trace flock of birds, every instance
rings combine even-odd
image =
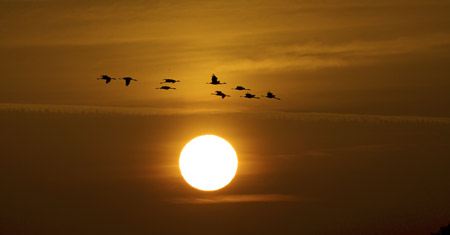
[[[211,82],[205,84],[218,85],[222,85],[227,83],[220,82],[215,74],[213,74],[211,78]],[[111,80],[116,80],[116,78],[113,78],[107,75],[102,75],[101,77],[96,79],[103,80],[105,80],[107,84],[111,82]],[[168,79],[162,79],[164,80],[160,83],[163,84],[173,84],[179,82],[180,82],[180,80]],[[280,98],[276,97],[272,92],[268,91],[266,95],[262,95],[262,97],[273,99],[280,100]],[[210,93],[213,95],[220,96],[223,100],[225,97],[229,97],[231,96],[226,94],[221,91],[215,91],[215,93]],[[119,80],[125,80],[125,85],[127,86],[129,85],[131,81],[137,81],[137,80],[130,77],[122,77],[124,78],[119,78]],[[244,98],[253,99],[261,99],[255,95],[248,92],[243,96],[239,96]],[[236,86],[233,90],[245,91],[249,91],[251,89],[248,89],[242,86]],[[165,85],[155,89],[157,89],[167,90],[174,89],[175,91],[176,88]]]

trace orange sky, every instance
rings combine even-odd
[[[352,1],[348,0],[300,1],[110,1],[0,0],[0,60],[3,77],[0,89],[0,186],[3,192],[0,198],[0,232],[29,234],[130,233],[185,233],[214,231],[218,233],[369,234],[427,234],[450,222],[449,187],[445,187],[450,179],[446,173],[450,152],[450,79],[450,3],[443,1]],[[180,176],[177,164],[179,152],[190,139],[203,134],[216,134],[226,139],[236,148],[240,166],[235,180],[223,190],[211,193],[199,192],[189,187]],[[257,96],[273,91],[281,100],[249,100],[238,97],[244,93],[230,89],[238,85],[246,86]],[[139,80],[126,88],[120,79],[107,84],[96,79],[103,74],[118,77],[130,76]],[[163,78],[177,78],[176,90],[156,90]],[[215,86],[205,84],[214,72],[227,85]],[[224,99],[210,94],[219,89],[232,96]]]
[[[449,23],[447,15],[448,4],[441,1],[407,1],[407,4],[395,1],[370,2],[338,1],[327,2],[305,1],[301,3],[293,1],[248,1],[244,3],[197,1],[168,1],[149,3],[145,1],[69,1],[62,3],[58,1],[2,1],[0,60],[5,78],[1,90],[2,103],[74,104],[78,105],[169,106],[209,107],[217,104],[217,98],[209,95],[214,89],[205,84],[213,73],[229,84],[220,88],[234,96],[226,103],[234,108],[249,108],[248,104],[236,97],[241,95],[230,90],[232,86],[241,85],[252,88],[255,93],[262,94],[270,90],[283,97],[284,103],[267,102],[257,108],[282,109],[308,111],[372,113],[439,116],[450,114],[441,106],[448,103],[448,68],[446,61],[450,40]],[[131,76],[139,80],[139,84],[125,88],[118,81],[106,87],[94,78],[102,74],[118,77]],[[176,93],[169,95],[154,89],[164,77],[172,77],[183,81]]]

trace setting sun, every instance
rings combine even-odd
[[[181,173],[184,178],[192,187],[205,191],[213,191],[224,187],[233,179],[236,173],[238,164],[237,154],[231,145],[225,140],[219,137],[212,135],[204,135],[195,138],[185,145],[181,153],[179,161],[179,165]]]

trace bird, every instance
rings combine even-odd
[[[232,89],[237,90],[251,90],[249,89],[244,88],[246,87],[240,86],[236,86],[236,88],[232,88]]]
[[[129,85],[131,80],[136,81],[137,81],[137,80],[130,77],[123,77],[125,78],[120,78],[121,80],[125,80],[126,83],[125,84],[127,87]]]
[[[98,80],[103,79],[106,81],[106,84],[110,82],[112,80],[117,80],[114,78],[112,78],[107,75],[103,75],[99,78],[97,78]]]
[[[180,80],[168,79],[162,79],[165,81],[161,82],[161,84],[166,83],[173,83],[180,82]]]
[[[171,89],[175,89],[177,88],[173,88],[169,86],[162,86],[159,88],[155,88],[158,89],[168,90]]]
[[[272,92],[268,91],[266,96],[262,96],[270,99],[275,99],[280,100],[280,98],[276,97]]]
[[[239,96],[242,97],[252,99],[252,98],[259,99],[259,97],[257,97],[253,94],[251,94],[247,92],[245,95],[246,96]]]
[[[221,96],[223,100],[225,97],[230,97],[230,95],[227,95],[225,94],[221,91],[215,91],[215,93],[210,93],[213,95]]]
[[[227,83],[222,83],[220,82],[215,74],[212,74],[211,83],[207,83],[207,84],[218,85],[225,84]]]

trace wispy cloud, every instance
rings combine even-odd
[[[450,125],[450,117],[403,116],[387,115],[351,114],[331,113],[309,112],[264,111],[246,112],[240,112],[240,110],[212,109],[160,108],[144,107],[116,107],[110,106],[66,105],[34,104],[22,104],[0,103],[0,111],[25,112],[59,113],[66,114],[98,114],[105,115],[112,114],[142,116],[158,116],[181,115],[215,115],[226,114],[233,115],[237,117],[252,117],[266,119],[296,120],[299,121],[314,121],[370,123],[400,123],[423,124],[437,124]]]
[[[178,204],[208,204],[231,203],[255,202],[291,202],[301,200],[296,196],[292,195],[280,194],[246,194],[242,195],[226,195],[214,196],[198,198],[179,198],[169,199],[168,202]]]
[[[421,53],[433,50],[437,47],[446,45],[450,45],[450,34],[444,33],[432,35],[401,37],[383,40],[349,41],[333,44],[317,41],[305,42],[301,44],[289,44],[278,46],[269,46],[251,59],[247,58],[241,59],[237,58],[232,60],[224,61],[220,67],[221,70],[237,71],[254,70],[271,70],[288,69],[292,68],[306,70],[311,70],[330,67],[340,67],[381,61],[384,56]]]
[[[224,113],[223,111],[212,109],[190,109],[172,108],[174,109],[168,108],[140,107],[126,107],[104,106],[78,105],[61,105],[39,104],[22,104],[0,103],[0,110],[7,111],[30,112],[55,113],[76,114],[120,114],[124,115],[147,116],[156,116],[179,115],[206,114],[217,114]],[[230,113],[228,110],[226,113]]]
[[[264,118],[277,119],[286,119],[302,121],[320,121],[343,122],[348,122],[371,123],[411,123],[434,124],[450,124],[450,118],[446,117],[436,117],[414,116],[406,116],[384,115],[355,114],[328,113],[307,112],[267,112]]]

